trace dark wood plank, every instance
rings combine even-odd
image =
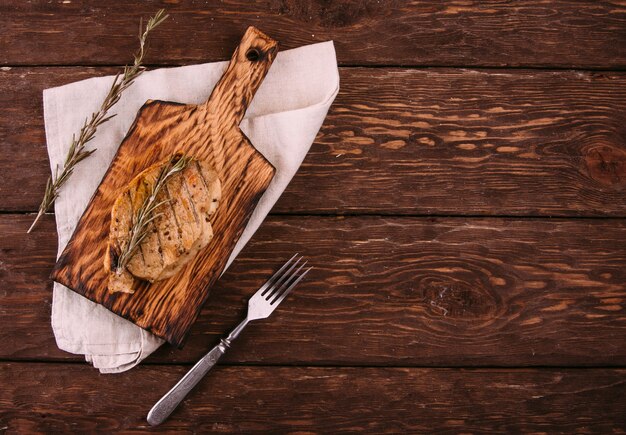
[[[377,2],[362,0],[337,1],[303,0],[272,0],[265,2],[230,0],[217,2],[175,1],[161,3],[136,0],[110,2],[88,1],[28,2],[9,0],[0,4],[0,64],[9,65],[53,64],[58,65],[89,64],[122,64],[128,62],[136,47],[136,32],[140,17],[147,17],[164,5],[172,17],[150,37],[152,49],[147,61],[162,64],[177,64],[227,58],[247,26],[253,25],[274,36],[285,49],[332,38],[336,42],[339,61],[344,64],[360,65],[541,66],[600,68],[622,68],[626,66],[626,7],[622,2],[589,0],[528,1],[512,4],[507,1],[463,2],[431,0],[406,2],[397,0]]]
[[[245,332],[224,361],[231,363],[472,366],[595,365],[626,365],[626,318],[623,311],[626,298],[626,220],[608,219],[599,220],[439,219],[353,217],[348,218],[289,217],[270,217],[214,289],[182,352],[166,346],[149,360],[153,362],[193,362],[244,314],[245,299],[293,252],[305,252],[315,269],[271,319],[257,324]],[[31,216],[0,216],[0,325],[0,359],[81,359],[57,350],[49,325],[51,295],[48,276],[54,260],[55,238],[53,221],[49,216],[38,232],[25,236]]]
[[[309,155],[274,211],[284,213],[358,213],[475,215],[626,216],[626,73],[449,70],[445,69],[414,70],[349,68],[341,70],[342,88]],[[114,71],[110,69],[70,68],[14,68],[0,73],[0,145],[5,152],[0,159],[0,209],[7,211],[36,211],[49,172],[42,121],[41,92],[44,88]],[[311,195],[313,185],[317,194]]]
[[[3,210],[37,210],[50,172],[50,165],[45,144],[45,134],[43,116],[43,100],[42,93],[45,88],[63,85],[69,81],[76,81],[104,74],[113,74],[117,69],[65,68],[54,69],[40,68],[31,69],[17,68],[0,68],[0,106],[4,108],[0,113],[0,145],[2,152],[0,156],[0,198],[13,206]],[[30,196],[25,200],[24,195]]]
[[[341,92],[310,154],[276,209],[294,213],[305,206],[323,213],[369,211],[382,214],[519,215],[603,215],[626,216],[626,92],[626,74],[563,72],[440,70],[423,71],[351,69],[343,72]],[[311,186],[315,186],[316,195],[311,195]]]
[[[473,370],[381,368],[217,367],[158,430],[172,432],[284,433],[304,432],[335,433],[347,431],[365,432],[424,433],[442,432],[487,433],[537,432],[542,433],[622,433],[626,428],[623,410],[626,406],[626,371],[605,369],[569,370]],[[121,375],[100,375],[85,365],[70,364],[0,363],[0,427],[11,433],[50,432],[61,433],[70,432],[153,431],[144,420],[150,406],[180,378],[188,367],[174,366],[139,367]]]

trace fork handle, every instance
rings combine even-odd
[[[188,371],[182,379],[154,405],[148,414],[147,420],[150,425],[155,426],[160,424],[167,419],[185,397],[211,369],[217,362],[230,346],[232,341],[236,339],[250,321],[247,316],[228,336],[224,338]]]
[[[222,339],[218,345],[217,345],[192,367],[178,383],[155,404],[148,414],[147,420],[150,425],[155,426],[160,424],[167,419],[180,403],[217,362],[227,349],[230,343]]]

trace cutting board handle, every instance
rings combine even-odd
[[[246,111],[248,106],[267,73],[277,53],[278,43],[251,25],[246,31],[239,45],[235,51],[225,72],[214,89],[209,99],[205,104],[208,110],[217,115],[219,124],[235,122],[237,126],[241,121]]]

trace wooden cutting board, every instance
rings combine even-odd
[[[275,169],[252,145],[238,127],[247,107],[271,66],[277,51],[277,42],[250,26],[235,51],[228,67],[205,104],[189,105],[160,101],[147,101],[142,107],[79,222],[71,239],[59,258],[52,274],[54,280],[181,348],[187,333],[208,296],[210,288],[219,277],[254,208],[274,176]],[[110,293],[107,288],[108,276],[103,267],[109,232],[111,210],[114,202],[136,175],[153,164],[167,159],[176,153],[181,153],[210,162],[218,172],[222,185],[222,200],[211,221],[215,235],[212,241],[177,274],[171,278],[151,284],[137,280],[134,294]]]

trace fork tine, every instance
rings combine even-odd
[[[292,274],[291,275],[292,270],[296,267],[303,258],[304,257],[300,257],[292,264],[290,268],[285,271],[283,275],[273,285],[269,292],[264,296],[267,301],[274,297],[279,289],[284,285],[283,283],[291,278]]]
[[[276,288],[272,293],[270,297],[267,298],[267,300],[271,305],[278,298],[285,289],[298,274],[302,268],[308,263],[308,259],[300,265],[300,267],[293,272],[290,271],[293,270],[293,266],[289,271],[284,273],[288,278],[281,283],[280,287]],[[301,258],[304,259],[304,257]]]
[[[294,279],[296,279],[298,274],[302,268],[309,262],[307,261],[306,261],[302,264],[301,264],[299,268],[289,276],[288,280],[285,281],[278,290],[275,291],[271,300],[267,300],[272,304],[277,300],[284,291],[291,283]]]
[[[312,268],[313,267],[310,267],[306,270],[282,293],[278,299],[272,302],[271,301],[271,305],[279,305],[291,291],[304,277]]]
[[[278,278],[280,275],[288,266],[298,254],[299,253],[296,253],[273,275],[257,290],[256,294],[262,294],[266,292],[269,287],[274,285],[274,283]]]

